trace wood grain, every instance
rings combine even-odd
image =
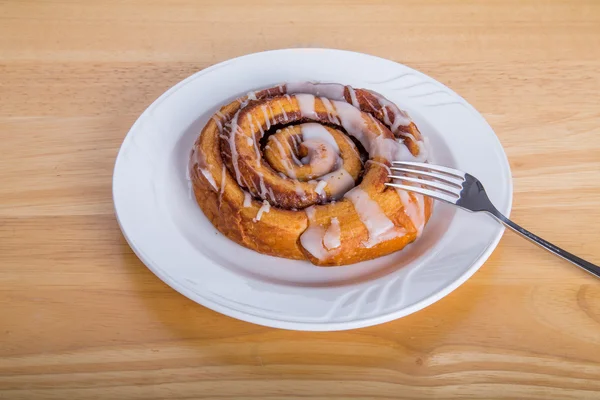
[[[445,299],[414,315],[376,327],[336,333],[302,333],[265,328],[224,317],[187,300],[157,279],[132,253],[122,237],[112,212],[111,171],[122,139],[140,112],[167,88],[187,76],[214,63],[251,52],[284,47],[314,46],[350,49],[389,58],[423,71],[454,89],[480,110],[496,131],[508,155],[514,175],[514,219],[544,237],[598,264],[600,255],[600,1],[406,1],[329,0],[293,2],[271,1],[53,1],[3,0],[0,9],[0,398],[13,399],[231,399],[235,398],[474,399],[600,399],[600,282],[508,232],[491,258],[475,276]]]

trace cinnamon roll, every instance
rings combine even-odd
[[[407,114],[386,98],[375,92],[332,83],[289,83],[249,93],[224,106],[212,116],[197,139],[191,152],[190,169],[193,191],[198,204],[215,227],[229,238],[246,247],[264,254],[294,259],[306,259],[319,266],[343,265],[375,258],[400,250],[419,236],[431,215],[432,201],[420,195],[386,187],[392,160],[426,161],[427,155],[425,142],[417,127]]]

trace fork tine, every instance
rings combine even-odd
[[[461,188],[463,180],[460,181],[451,176],[444,174],[436,173],[414,169],[397,167],[390,167],[391,170],[405,173],[410,174],[416,174],[416,175],[429,177],[459,188]]]
[[[446,193],[453,196],[460,197],[460,192],[462,189],[462,185],[460,188],[452,187],[446,184],[429,180],[411,177],[391,175],[388,175],[389,178],[396,179],[407,182],[415,183],[423,186],[427,189],[428,188],[432,188],[437,189]]]
[[[404,185],[400,184],[390,183],[385,183],[386,186],[388,186],[401,189],[406,191],[418,193],[432,198],[454,204],[455,205],[459,198],[448,195],[444,193],[415,186]]]
[[[404,161],[392,161],[392,164],[401,166],[422,168],[427,170],[445,173],[461,179],[465,181],[465,174],[461,171],[452,168],[429,164],[427,163],[414,162]]]

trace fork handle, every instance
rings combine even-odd
[[[600,267],[562,249],[543,239],[523,228],[506,217],[498,211],[495,210],[489,213],[496,218],[506,226],[515,232],[518,233],[539,246],[572,263],[595,276],[600,278]]]

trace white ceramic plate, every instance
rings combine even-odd
[[[364,54],[329,49],[290,49],[253,54],[223,62],[192,75],[163,94],[141,115],[125,138],[115,164],[113,190],[116,214],[124,234],[135,253],[158,277],[177,291],[200,304],[232,317],[267,326],[303,330],[340,330],[369,326],[402,317],[421,309],[444,297],[471,276],[486,260],[497,244],[503,232],[502,226],[485,215],[467,213],[443,204],[436,204],[432,218],[421,238],[404,250],[375,260],[338,268],[319,268],[309,263],[261,255],[238,245],[217,232],[191,197],[186,171],[189,152],[194,141],[211,114],[223,104],[251,90],[290,81],[336,82],[377,91],[407,110],[430,142],[433,152],[430,161],[470,172],[482,181],[496,207],[507,216],[510,212],[512,195],[511,173],[504,151],[491,128],[477,111],[458,95],[432,78],[398,63]]]

